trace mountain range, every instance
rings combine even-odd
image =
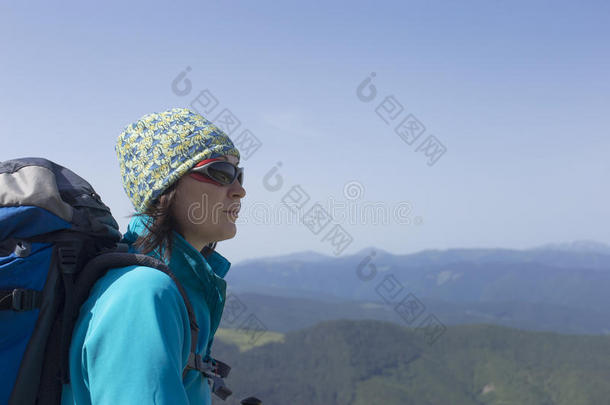
[[[236,297],[271,330],[285,332],[311,326],[321,321],[335,319],[375,319],[413,326],[422,319],[413,320],[398,309],[407,305],[417,306],[423,317],[433,315],[446,325],[469,323],[489,323],[525,329],[568,333],[607,334],[610,330],[610,246],[590,241],[579,241],[571,243],[546,245],[526,250],[500,249],[465,249],[429,250],[407,255],[395,255],[374,247],[362,250],[356,254],[342,257],[331,257],[312,252],[302,252],[283,256],[244,261],[233,265],[226,277],[230,292]]]

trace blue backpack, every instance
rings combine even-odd
[[[134,265],[140,265],[155,268],[168,274],[175,282],[185,302],[190,321],[191,333],[191,352],[183,374],[192,369],[197,370],[213,382],[213,392],[223,400],[232,393],[224,384],[223,378],[227,376],[230,369],[228,365],[210,357],[203,359],[196,352],[198,330],[191,304],[182,287],[165,263],[143,254],[127,253],[128,246],[122,243],[118,225],[110,211],[89,183],[68,169],[42,158],[24,158],[0,162],[0,377],[0,404],[20,405],[57,404],[61,402],[62,384],[69,384],[68,356],[72,332],[82,304],[87,298],[93,285],[108,269]]]

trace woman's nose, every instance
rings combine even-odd
[[[244,198],[246,194],[246,190],[245,189],[239,182],[240,181],[235,180],[230,189],[231,196],[234,198]]]

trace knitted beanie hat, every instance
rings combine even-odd
[[[171,185],[202,160],[229,155],[240,157],[239,152],[230,139],[224,132],[200,115],[185,108],[174,108],[165,112],[148,114],[129,126],[119,135],[115,148],[119,161],[124,188],[136,211],[141,213]]]

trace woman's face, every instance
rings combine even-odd
[[[206,245],[212,242],[226,240],[234,237],[236,233],[236,226],[234,222],[237,217],[233,211],[238,211],[241,206],[241,199],[245,197],[246,192],[236,179],[231,185],[218,185],[207,182],[198,181],[187,174],[180,179],[177,186],[176,199],[173,208],[173,214],[178,224],[178,232],[199,251]],[[220,158],[237,166],[239,160],[234,156],[228,155]]]

